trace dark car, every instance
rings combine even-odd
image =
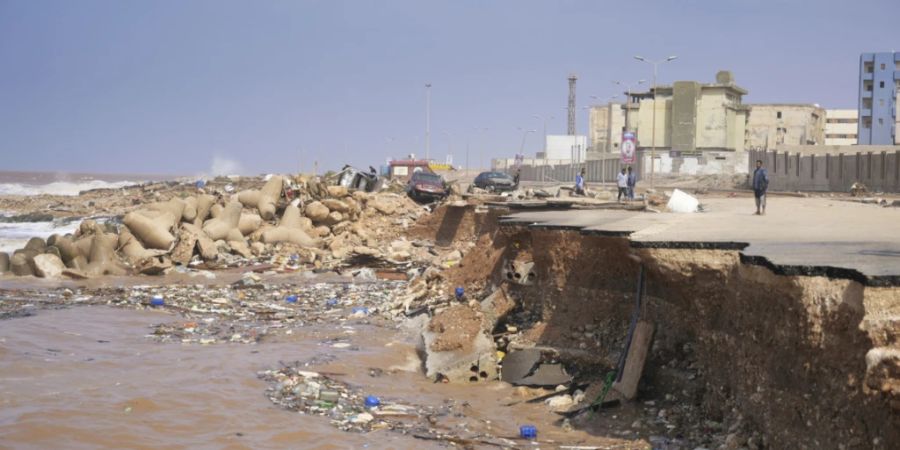
[[[418,201],[431,201],[441,199],[447,196],[447,190],[445,182],[441,176],[430,172],[418,171],[411,176],[407,185],[406,191],[411,198]]]
[[[518,188],[517,184],[511,176],[505,173],[499,172],[483,172],[475,178],[474,185],[479,188],[492,192],[497,192],[512,191]]]

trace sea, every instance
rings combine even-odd
[[[81,191],[105,188],[118,188],[147,182],[174,179],[175,176],[153,175],[84,173],[0,171],[0,196],[30,196],[43,194],[65,196],[77,196]],[[13,223],[4,221],[4,219],[24,212],[21,211],[0,211],[0,252],[10,252],[22,247],[32,237],[46,238],[53,234],[64,234],[74,232],[82,218],[50,221]]]

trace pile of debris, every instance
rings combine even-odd
[[[9,272],[21,276],[56,277],[62,275],[77,278],[141,273],[150,275],[165,273],[177,265],[199,268],[215,268],[238,265],[279,255],[294,255],[300,264],[309,264],[317,268],[335,268],[343,259],[355,254],[406,260],[413,256],[404,243],[396,243],[396,230],[408,227],[427,211],[404,196],[386,192],[370,193],[362,190],[352,191],[341,185],[327,185],[317,178],[295,177],[270,176],[260,189],[248,189],[232,193],[217,191],[208,193],[202,188],[194,195],[146,204],[125,214],[120,224],[113,220],[103,223],[85,219],[73,235],[51,235],[47,240],[34,238],[11,255],[0,253],[0,273]]]

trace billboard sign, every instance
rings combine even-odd
[[[621,152],[621,159],[623,164],[632,164],[635,162],[636,150],[635,136],[634,132],[627,131],[622,134],[622,141],[620,146]]]

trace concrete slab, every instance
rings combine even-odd
[[[501,224],[576,230],[589,234],[629,237],[634,247],[707,248],[727,248],[741,250],[745,262],[767,265],[777,272],[788,274],[825,274],[836,277],[851,278],[870,285],[900,285],[900,210],[825,198],[771,197],[768,201],[767,216],[756,216],[752,197],[735,198],[705,197],[700,199],[706,212],[685,214],[636,212],[612,210],[574,210],[513,213],[502,218]]]

